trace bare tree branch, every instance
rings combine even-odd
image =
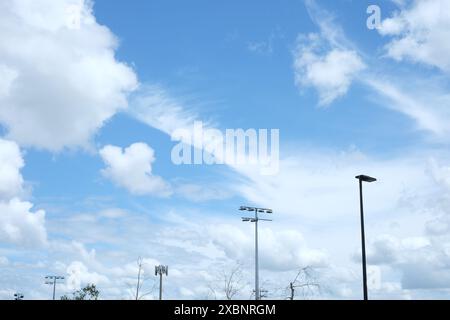
[[[140,300],[147,296],[152,295],[156,287],[156,283],[154,280],[152,286],[150,290],[142,294],[141,292],[144,285],[144,283],[150,279],[150,277],[146,277],[144,268],[145,266],[145,262],[143,258],[138,256],[137,263],[138,270],[137,275],[137,282],[136,280],[134,299],[136,300]]]
[[[243,279],[242,264],[238,263],[230,269],[223,268],[223,270],[218,274],[216,282],[220,285],[209,285],[209,293],[208,297],[211,297],[216,300],[219,292],[219,296],[223,296],[227,300],[231,300],[238,296],[239,294],[245,286]]]
[[[289,293],[288,300],[294,300],[296,291],[300,291],[303,299],[307,299],[315,294],[315,293],[320,292],[320,285],[315,276],[313,268],[308,266],[299,270],[299,271],[293,281],[291,281],[287,289]]]

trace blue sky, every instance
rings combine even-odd
[[[10,0],[1,5],[0,35],[4,40],[0,46],[0,164],[0,205],[5,213],[0,218],[0,297],[7,300],[18,290],[32,300],[50,297],[50,289],[43,284],[45,274],[61,274],[67,278],[59,287],[61,295],[95,282],[106,299],[131,298],[137,272],[136,259],[142,256],[149,278],[145,285],[154,299],[152,269],[156,263],[170,264],[171,270],[165,294],[171,298],[197,299],[221,297],[220,275],[238,263],[242,265],[242,289],[237,298],[249,298],[252,291],[253,226],[240,223],[238,207],[245,204],[274,208],[274,222],[262,227],[261,279],[271,298],[285,299],[285,289],[301,268],[311,266],[324,289],[313,298],[358,299],[361,295],[361,284],[357,185],[354,176],[361,173],[375,175],[380,182],[366,187],[368,258],[371,297],[399,299],[420,298],[448,298],[450,285],[449,154],[449,98],[450,50],[446,44],[450,31],[447,2],[422,0],[336,1],[234,1],[218,2],[144,1],[64,0],[57,4],[52,1]],[[203,121],[209,129],[280,129],[280,171],[267,177],[251,167],[231,165],[174,165],[170,154],[177,142],[170,137],[174,130],[193,126],[193,121]],[[382,20],[376,31],[367,28],[367,7],[372,4],[379,5]]]

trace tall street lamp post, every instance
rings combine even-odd
[[[363,280],[363,286],[364,300],[368,300],[367,274],[366,258],[365,239],[364,219],[363,198],[362,184],[365,182],[371,183],[377,181],[377,179],[369,176],[363,175],[355,176],[359,181],[360,204],[361,229],[362,252],[362,258]]]

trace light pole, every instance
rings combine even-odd
[[[363,175],[360,175],[355,178],[359,180],[360,205],[361,225],[361,230],[362,252],[362,258],[363,280],[363,286],[364,300],[368,300],[367,274],[366,260],[365,239],[364,220],[363,199],[363,195],[362,186],[363,182],[366,182],[371,183],[377,181],[377,179],[369,176]]]
[[[258,223],[261,219],[261,221],[271,221],[273,220],[259,218],[258,213],[266,213],[271,214],[274,212],[270,209],[251,207],[242,206],[238,209],[241,211],[245,211],[254,212],[255,214],[254,218],[242,217],[242,222],[250,222],[255,223],[255,300],[260,300],[261,296],[259,285],[259,267],[258,244]]]
[[[22,300],[24,299],[24,295],[21,293],[15,293],[14,296],[14,300]]]
[[[160,266],[155,266],[155,276],[159,275],[160,277],[159,295],[159,300],[162,300],[162,280],[164,273],[167,277],[168,275],[168,266],[158,265]]]
[[[58,280],[62,280],[66,279],[62,276],[47,276],[45,277],[46,281],[45,284],[52,285],[53,287],[53,300],[55,300],[56,285]]]

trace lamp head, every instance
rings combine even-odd
[[[361,181],[367,182],[369,183],[377,181],[377,179],[366,175],[358,175],[360,176],[356,176],[356,180],[357,179]]]

